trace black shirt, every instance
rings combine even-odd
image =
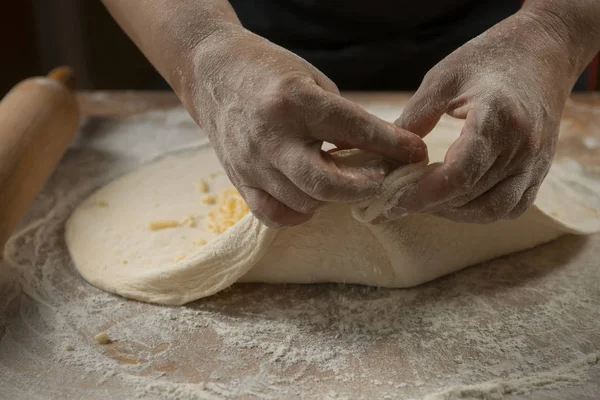
[[[373,0],[367,1],[351,0],[345,1],[307,0],[230,0],[232,5],[246,28],[303,57],[333,80],[343,90],[413,90],[417,88],[426,72],[449,53],[498,22],[510,16],[520,8],[520,0]]]

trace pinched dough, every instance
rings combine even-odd
[[[66,241],[76,267],[87,281],[103,290],[139,300],[172,305],[182,304],[216,293],[237,282],[303,283],[338,282],[397,288],[412,287],[480,262],[545,243],[567,233],[588,234],[600,231],[600,213],[578,188],[585,186],[573,175],[554,165],[542,187],[535,205],[519,219],[485,225],[457,223],[430,215],[414,215],[397,221],[376,225],[366,223],[385,211],[386,204],[407,185],[417,180],[427,166],[423,164],[401,167],[387,176],[380,196],[357,205],[332,204],[320,209],[310,221],[294,228],[270,229],[248,214],[221,234],[208,231],[203,223],[187,223],[203,220],[215,206],[213,200],[231,185],[224,174],[214,173],[220,169],[215,153],[208,147],[195,152],[172,155],[110,183],[81,204],[72,215],[66,224]],[[432,162],[441,161],[447,149],[460,131],[461,123],[446,117],[426,139]],[[336,153],[339,162],[358,162],[372,156],[350,151]],[[174,221],[168,229],[148,229],[156,221]],[[207,184],[198,191],[199,181]]]

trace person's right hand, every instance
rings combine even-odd
[[[375,117],[353,103],[341,97],[334,83],[303,59],[238,26],[232,25],[225,29],[215,31],[192,50],[186,70],[182,71],[180,97],[190,113],[207,133],[228,176],[244,198],[253,214],[268,226],[292,226],[309,220],[316,209],[324,202],[354,202],[366,199],[376,194],[384,177],[386,167],[383,162],[356,168],[337,165],[329,154],[320,149],[324,141],[332,143],[341,148],[356,148],[379,154],[400,163],[419,162],[427,157],[425,145],[418,136]]]

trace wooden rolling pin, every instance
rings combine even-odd
[[[67,67],[59,67],[50,72],[47,77],[35,77],[27,79],[14,87],[0,102],[0,253],[9,237],[35,197],[40,191],[66,150],[79,124],[79,110],[74,92],[75,82],[73,71]]]

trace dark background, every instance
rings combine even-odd
[[[90,90],[147,90],[168,89],[167,85],[158,75],[151,65],[115,22],[99,0],[63,0],[57,1],[33,0],[5,1],[0,16],[0,98],[19,81],[34,75],[43,75],[53,68],[60,65],[69,65],[76,70],[78,88]]]
[[[164,83],[158,78],[154,69],[124,33],[99,1],[64,0],[56,1],[21,0],[4,2],[0,19],[0,97],[19,81],[33,75],[43,75],[56,66],[66,64],[76,69],[78,89],[164,89]]]

